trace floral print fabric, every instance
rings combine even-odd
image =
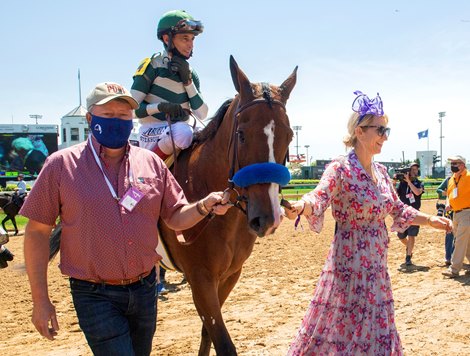
[[[390,278],[387,269],[387,252],[389,240],[385,219],[388,214],[393,217],[392,231],[403,231],[410,225],[417,213],[415,209],[403,204],[399,199],[384,166],[373,162],[372,166],[377,180],[376,184],[362,167],[353,150],[347,156],[336,159],[327,167],[318,186],[311,192],[305,195],[302,199],[312,204],[313,212],[307,219],[312,230],[320,233],[323,223],[325,211],[331,203],[333,217],[336,222],[335,235],[325,264],[309,307],[296,337],[289,350],[287,355],[403,355],[401,344],[395,325],[393,301]]]

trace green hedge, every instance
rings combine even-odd
[[[15,184],[9,184],[4,188],[0,187],[0,191],[9,192],[9,191],[14,192],[17,187],[17,185]],[[29,191],[31,190],[31,186],[27,184],[26,187],[27,187],[27,191]]]
[[[307,184],[311,185],[313,184],[315,185],[319,183],[319,179],[291,179],[289,183],[290,184]],[[422,180],[425,186],[430,185],[435,185],[439,186],[442,183],[443,179],[437,179],[427,178],[423,180]]]
[[[282,194],[293,194],[302,195],[310,191],[315,188],[319,181],[318,179],[292,179],[289,183],[289,185],[282,188]],[[438,199],[438,195],[436,190],[441,183],[443,179],[424,179],[423,181],[425,188],[425,190],[422,196],[422,200],[429,199]],[[297,186],[291,186],[295,184]]]

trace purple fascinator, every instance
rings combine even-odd
[[[352,105],[352,110],[356,112],[360,115],[358,122],[358,124],[361,122],[365,115],[370,114],[377,116],[383,116],[384,113],[383,108],[383,102],[378,92],[377,96],[371,100],[369,97],[360,91],[357,90],[353,93],[357,96],[354,101]]]

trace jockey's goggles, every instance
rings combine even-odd
[[[179,21],[176,25],[172,27],[171,31],[176,33],[185,32],[194,32],[197,34],[203,32],[204,27],[202,23],[203,22],[192,20],[184,19]]]

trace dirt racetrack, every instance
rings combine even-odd
[[[285,220],[275,234],[266,238],[258,239],[252,255],[246,263],[239,282],[232,293],[223,309],[226,324],[240,355],[284,355],[299,326],[324,263],[334,227],[333,221],[328,211],[325,227],[321,234],[316,235],[309,231],[307,224],[303,219],[303,229],[294,230],[293,222]],[[412,267],[404,267],[404,247],[398,240],[395,234],[390,234],[389,265],[395,301],[396,321],[406,355],[470,355],[470,275],[462,275],[456,280],[445,279],[441,274],[444,269],[444,233],[427,227],[422,227],[416,243]],[[23,236],[11,237],[7,247],[17,256],[7,269],[0,270],[1,285],[0,330],[0,355],[91,355],[77,322],[69,291],[67,278],[60,274],[56,259],[49,269],[49,290],[51,298],[57,309],[60,330],[56,340],[52,342],[40,337],[31,323],[31,300],[27,278],[20,268],[23,262]],[[170,271],[167,276],[172,291],[159,299],[157,331],[154,340],[153,355],[197,355],[201,324],[193,306],[190,289],[187,284],[179,284],[183,276]],[[422,211],[435,213],[435,201],[424,201]]]

